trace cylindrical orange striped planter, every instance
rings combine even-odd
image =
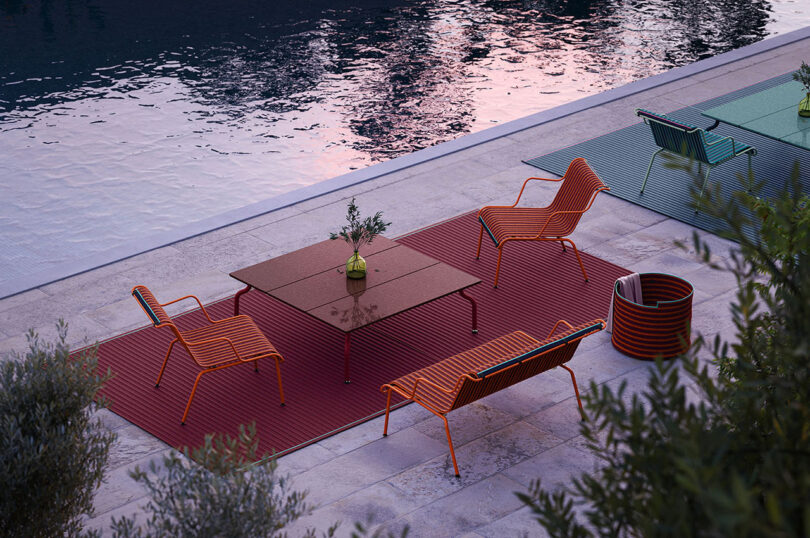
[[[639,359],[651,360],[657,357],[670,358],[680,355],[688,349],[691,343],[690,329],[694,288],[688,281],[672,275],[657,273],[640,273],[643,304],[631,302],[618,293],[618,283],[614,285],[613,322],[612,343],[620,352]]]

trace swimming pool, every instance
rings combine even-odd
[[[810,24],[810,16],[798,13],[797,0],[747,0],[686,3],[676,0],[602,1],[513,0],[313,1],[305,3],[249,1],[180,3],[147,1],[136,3],[65,0],[60,2],[10,0],[0,7],[0,297],[107,261],[112,248],[121,256],[136,252],[140,241],[373,164],[542,110]]]

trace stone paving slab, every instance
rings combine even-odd
[[[573,442],[567,442],[552,448],[507,469],[503,474],[524,486],[524,492],[528,490],[534,480],[540,479],[545,489],[552,491],[556,491],[569,484],[572,478],[584,473],[591,473],[598,468],[597,458],[591,453],[578,447]]]
[[[525,422],[516,422],[465,444],[453,443],[461,477],[455,477],[449,450],[445,443],[443,454],[406,470],[387,481],[421,503],[425,504],[434,502],[454,492],[465,489],[471,485],[496,474],[528,458],[563,442],[562,440]],[[449,425],[452,433],[453,424]]]
[[[310,491],[310,502],[318,505],[327,504],[340,499],[358,490],[386,479],[396,474],[410,469],[425,458],[433,457],[447,449],[445,444],[429,438],[412,427],[385,437],[381,442],[369,443],[353,451],[338,457],[291,478],[296,489]]]
[[[513,492],[521,489],[520,484],[501,474],[496,474],[444,498],[430,503],[400,519],[384,526],[384,528],[398,530],[403,525],[408,525],[413,536],[454,537],[475,529],[489,522],[500,518],[520,508],[521,504]]]
[[[534,515],[528,507],[523,507],[502,518],[476,529],[475,532],[464,536],[489,538],[520,537],[545,538],[549,536],[542,526],[534,519]]]

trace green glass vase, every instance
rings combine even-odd
[[[346,263],[346,274],[349,279],[363,279],[366,275],[366,261],[361,257],[357,251],[356,250]]]
[[[807,95],[799,104],[799,108],[798,112],[799,116],[804,117],[810,117],[810,93],[807,93]]]

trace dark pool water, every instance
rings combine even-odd
[[[182,225],[570,101],[810,24],[801,0],[576,0],[290,1],[196,1],[0,0],[0,279],[11,279],[94,255],[116,245]]]

